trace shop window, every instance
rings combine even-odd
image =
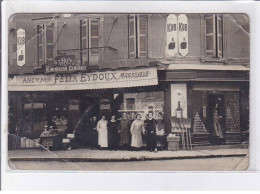
[[[96,65],[98,62],[99,51],[100,37],[100,23],[99,19],[86,19],[80,21],[80,40],[81,58],[82,64],[85,65],[89,64],[92,65]]]
[[[155,92],[150,92],[130,93],[124,93],[123,98],[123,104],[119,107],[122,109],[118,111],[121,112],[136,113],[141,114],[143,120],[145,118],[149,111],[154,113],[154,117],[157,118],[159,113],[165,114],[164,113],[164,108],[163,110],[164,104],[164,92],[162,91],[157,91]]]
[[[128,22],[128,31],[129,29],[128,36],[128,42],[129,58],[142,58],[147,57],[148,43],[147,44],[148,28],[148,17],[145,15],[139,15],[131,14],[133,15],[129,15]]]
[[[206,35],[205,39],[206,45],[206,55],[209,56],[213,57],[222,58],[223,56],[223,16],[219,14],[210,14],[205,16],[205,24],[206,30],[205,28]]]
[[[54,38],[55,34],[54,23],[49,23],[51,24],[43,24],[37,25],[37,43],[38,61],[38,65],[42,65],[45,64],[50,65],[54,63],[55,52],[54,45]]]

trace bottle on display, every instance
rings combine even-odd
[[[178,118],[182,118],[183,116],[183,111],[180,105],[180,101],[178,101],[178,107],[176,109],[176,117]]]

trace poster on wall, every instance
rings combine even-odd
[[[20,28],[20,29],[17,30],[17,65],[19,66],[23,66],[25,63],[25,30]]]
[[[179,52],[182,56],[186,56],[188,53],[188,19],[186,15],[184,14],[180,14],[178,17],[178,42]]]
[[[172,117],[183,118],[187,118],[187,88],[186,84],[171,84],[171,115]]]
[[[172,14],[171,14],[167,17],[166,28],[166,37],[167,41],[166,48],[166,57],[172,57],[176,55],[178,49],[177,40],[177,19],[176,15]]]

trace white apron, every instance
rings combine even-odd
[[[98,137],[98,145],[101,147],[108,147],[108,136],[107,123],[109,123],[105,120],[100,120],[97,125]]]

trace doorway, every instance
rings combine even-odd
[[[214,111],[217,103],[217,110],[218,116],[219,116],[223,117],[219,120],[220,122],[221,130],[224,136],[225,136],[225,103],[224,94],[222,93],[214,93],[210,92],[208,96],[208,115],[207,117],[209,118],[207,124],[208,127],[207,128],[211,135],[210,142],[213,144],[221,144],[225,142],[215,142],[217,141],[216,138],[213,137],[214,127]]]

